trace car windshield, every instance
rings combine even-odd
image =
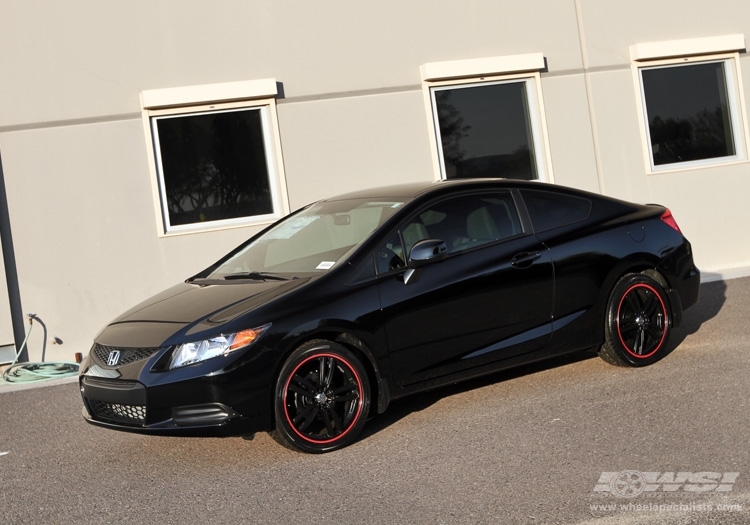
[[[205,277],[209,279],[273,279],[275,274],[325,272],[337,266],[349,256],[366,238],[404,205],[405,200],[383,201],[363,199],[348,199],[319,202],[283,220],[223,263]]]

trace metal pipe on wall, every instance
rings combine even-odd
[[[2,157],[0,152],[0,242],[2,250],[9,302],[10,311],[16,350],[20,348],[24,341],[26,328],[21,306],[21,299],[11,229],[6,189],[2,164]],[[29,362],[28,351],[25,346],[19,355],[18,362]]]

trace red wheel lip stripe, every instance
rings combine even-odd
[[[616,320],[618,337],[621,343],[627,352],[634,357],[640,359],[645,359],[652,356],[662,347],[667,333],[666,324],[668,321],[666,307],[660,295],[654,287],[646,283],[639,283],[631,286],[627,290],[623,295],[618,305],[617,315]],[[637,288],[645,288],[652,292],[657,298],[661,306],[662,312],[664,316],[665,329],[662,331],[662,335],[660,340],[653,351],[645,355],[641,355],[634,353],[624,341],[622,335],[620,328],[620,316],[621,308],[626,296],[633,290]]]
[[[329,353],[323,353],[310,356],[298,364],[293,370],[285,384],[283,400],[284,408],[284,412],[287,422],[294,433],[304,440],[311,443],[321,445],[329,444],[341,439],[350,431],[358,419],[362,409],[362,397],[363,393],[361,380],[355,369],[344,359],[340,356]],[[340,434],[332,438],[325,440],[316,440],[304,435],[298,431],[290,418],[289,412],[286,408],[287,402],[287,394],[289,386],[295,373],[304,365],[310,361],[323,357],[327,357],[332,358],[345,365],[354,376],[357,382],[357,386],[359,397],[357,404],[357,412],[352,420],[352,423]]]

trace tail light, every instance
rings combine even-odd
[[[670,210],[666,209],[660,218],[666,224],[681,234],[682,233],[679,227]]]

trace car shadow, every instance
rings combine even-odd
[[[727,285],[725,281],[721,280],[701,284],[700,296],[697,304],[685,311],[683,317],[681,324],[673,329],[670,336],[668,351],[664,353],[664,358],[678,347],[688,336],[697,332],[704,323],[715,317],[719,313],[726,301],[726,295]]]
[[[371,419],[365,427],[361,435],[362,440],[387,428],[413,413],[423,411],[443,399],[459,394],[528,375],[597,357],[596,350],[592,349],[555,357],[534,363],[492,373],[476,378],[414,394],[392,401],[385,412]]]
[[[596,348],[552,358],[546,360],[493,373],[477,378],[411,395],[391,402],[386,411],[369,421],[363,430],[360,439],[365,439],[387,428],[413,413],[424,410],[445,398],[498,383],[598,357]],[[726,284],[723,280],[702,284],[700,297],[698,303],[684,312],[681,324],[672,330],[669,345],[664,357],[670,354],[690,335],[697,332],[702,324],[718,315],[726,300]]]

